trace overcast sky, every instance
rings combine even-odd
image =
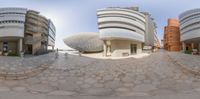
[[[56,48],[67,48],[67,47],[63,42],[63,38],[73,34],[85,32],[98,32],[97,20],[96,15],[96,10],[101,8],[110,7],[132,7],[136,6],[140,7],[140,11],[145,11],[151,13],[157,24],[158,28],[157,27],[158,36],[161,40],[163,37],[163,29],[164,27],[167,23],[167,19],[170,18],[178,18],[178,15],[183,12],[194,8],[200,8],[200,0],[0,0],[0,7],[22,7],[31,9],[39,11],[43,15],[49,18],[53,21],[55,25],[57,30],[56,37]]]

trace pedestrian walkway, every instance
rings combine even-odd
[[[23,79],[31,77],[36,75],[40,73],[44,70],[48,68],[49,64],[53,63],[54,59],[54,55],[53,53],[49,53],[49,54],[37,56],[27,57],[29,58],[25,57],[26,58],[16,57],[0,56],[0,79],[12,79],[14,80],[19,79]]]
[[[107,60],[95,59],[82,56],[70,55],[65,56],[64,53],[59,53],[59,57],[50,65],[48,69],[34,77],[28,79],[20,80],[0,80],[0,97],[4,98],[9,96],[9,99],[12,99],[12,97],[19,96],[20,99],[31,97],[42,99],[48,98],[49,99],[53,98],[60,99],[68,98],[73,99],[112,99],[151,99],[166,99],[170,97],[176,99],[183,99],[186,97],[195,98],[199,96],[200,92],[200,79],[190,71],[184,69],[175,63],[174,62],[166,51],[160,50],[160,51],[153,53],[147,57],[142,58],[138,59],[133,58],[114,60],[109,59]]]

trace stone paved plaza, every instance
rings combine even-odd
[[[32,77],[33,76],[37,75],[37,74],[42,72],[49,67],[49,65],[53,63],[55,59],[55,55],[54,53],[51,53],[47,54],[38,56],[30,57],[31,56],[27,57],[27,56],[23,58],[19,57],[8,57],[0,56],[0,79],[15,80],[23,79]]]
[[[200,57],[198,56],[185,55],[181,53],[172,53],[160,50],[146,57],[138,59],[133,58],[113,60],[109,59],[107,60],[95,59],[84,57],[77,56],[73,55],[67,55],[67,57],[62,53],[59,54],[59,58],[54,60],[46,70],[34,77],[28,79],[20,80],[0,80],[0,99],[48,99],[113,99],[134,99],[155,99],[186,99],[190,98],[194,99],[198,99],[200,92],[200,81],[199,76],[188,69],[183,68],[182,65],[187,66],[192,64],[198,67],[200,63]],[[43,56],[38,62],[45,60]],[[37,62],[32,62],[31,64],[37,64]]]

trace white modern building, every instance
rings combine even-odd
[[[39,14],[39,12],[31,10],[29,10],[25,8],[0,8],[0,55],[5,55],[9,54],[14,55],[18,55],[22,52],[29,54],[39,54],[47,51],[47,46],[54,46],[55,42],[55,27],[52,22],[47,19]]]
[[[157,41],[156,32],[156,26],[150,14],[146,12],[139,12],[139,11],[138,7],[123,8],[115,7],[111,7],[109,8],[99,9],[97,13],[98,19],[98,23],[99,27],[100,37],[104,42],[104,56],[128,56],[134,54],[142,53],[142,51],[149,49],[153,50],[154,47]]]
[[[200,21],[200,8],[196,9],[194,9],[186,11],[181,14],[180,14],[179,18],[180,22],[180,27],[181,37],[182,47],[184,51],[187,50],[193,51],[191,50],[196,49],[198,49],[200,52],[200,23],[199,25]]]
[[[48,40],[48,46],[49,46],[53,47],[51,48],[54,49],[55,43],[56,29],[56,28],[52,21],[50,19],[48,23],[49,23],[49,31],[48,35],[49,33]]]

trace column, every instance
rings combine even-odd
[[[142,52],[142,43],[138,43],[137,46],[137,54],[141,54]]]
[[[103,56],[106,57],[107,55],[107,48],[106,41],[104,41],[103,48]]]
[[[194,48],[194,43],[191,43],[192,51]]]
[[[54,46],[52,46],[52,50],[54,50]]]
[[[111,45],[108,45],[107,50],[107,55],[110,56],[111,54]]]
[[[186,45],[183,41],[182,43],[182,50],[185,51],[186,49]]]
[[[200,53],[200,42],[198,45],[198,50]]]
[[[23,51],[23,39],[21,37],[18,42],[18,52],[20,56],[21,56],[21,55]]]
[[[106,41],[107,49],[107,55],[110,56],[111,56],[111,41]]]

